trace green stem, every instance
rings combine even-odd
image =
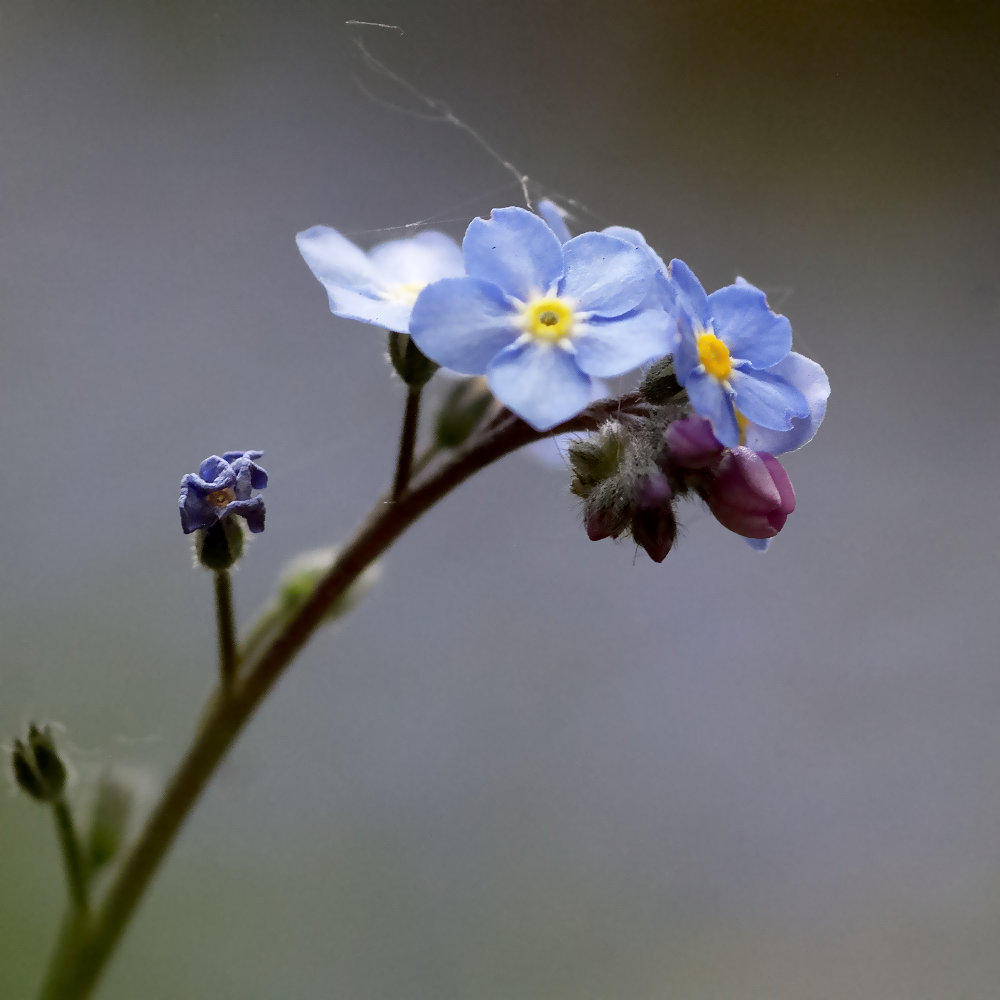
[[[87,870],[69,806],[64,796],[60,795],[52,804],[59,842],[68,884],[73,905],[78,914],[85,915],[89,910],[87,887]]]
[[[45,1000],[81,1000],[90,993],[142,896],[206,784],[252,714],[333,606],[371,563],[384,553],[416,520],[461,483],[496,460],[533,441],[565,432],[595,429],[604,419],[621,409],[627,400],[606,400],[592,405],[582,414],[547,432],[536,431],[520,420],[508,422],[474,440],[423,483],[391,503],[381,498],[311,595],[227,691],[217,690],[208,706],[196,736],[90,923],[67,941],[54,955],[49,978],[39,996]]]
[[[393,502],[397,502],[406,490],[410,480],[419,415],[422,386],[408,386],[402,427],[400,437],[396,468],[391,496]]]
[[[238,663],[231,581],[229,571],[225,569],[215,570],[215,585],[216,611],[219,645],[219,659],[222,687],[229,690],[234,682]]]

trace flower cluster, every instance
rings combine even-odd
[[[484,377],[495,398],[537,431],[546,433],[575,418],[590,405],[600,380],[648,368],[642,391],[625,414],[570,450],[574,492],[583,500],[585,525],[591,538],[631,536],[657,561],[666,556],[676,534],[675,503],[683,495],[699,496],[722,524],[762,548],[780,531],[795,502],[791,483],[776,457],[811,441],[823,418],[830,387],[821,366],[793,351],[790,321],[770,309],[763,291],[741,278],[709,295],[683,260],[665,263],[638,231],[618,226],[572,236],[557,205],[542,201],[537,214],[518,207],[501,208],[469,224],[461,249],[440,232],[380,244],[367,255],[334,230],[317,226],[297,236],[302,256],[326,289],[333,313],[403,332],[429,360],[458,374]]]

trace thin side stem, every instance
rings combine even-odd
[[[59,796],[52,804],[57,833],[69,890],[73,905],[78,914],[85,915],[89,909],[87,886],[87,867],[83,859],[83,855],[70,808],[64,796]]]
[[[92,922],[57,950],[40,997],[44,1000],[81,1000],[90,993],[142,896],[206,784],[252,714],[333,606],[371,563],[383,554],[416,520],[461,483],[496,460],[529,443],[555,434],[595,429],[604,419],[635,402],[631,397],[597,402],[577,417],[543,433],[516,419],[476,438],[422,484],[391,502],[391,494],[380,499],[311,595],[227,692],[217,691],[208,706],[196,736],[110,888]]]
[[[408,386],[403,420],[400,437],[396,468],[391,496],[393,501],[397,502],[406,490],[410,480],[418,424],[422,386]]]
[[[219,646],[219,660],[221,681],[224,688],[230,689],[235,679],[238,662],[236,641],[235,620],[232,596],[231,578],[228,569],[215,570],[215,590],[217,623]]]
[[[435,441],[425,449],[419,456],[414,459],[411,471],[411,480],[419,476],[442,450],[442,446]]]

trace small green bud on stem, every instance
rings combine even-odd
[[[672,359],[666,358],[652,364],[646,373],[640,388],[640,393],[650,403],[659,406],[672,402],[683,391],[675,375]]]
[[[240,523],[235,517],[228,516],[222,518],[207,528],[198,531],[196,537],[196,552],[199,563],[206,568],[215,571],[227,570],[236,563],[242,554],[244,545],[243,530]]]
[[[441,448],[454,449],[463,444],[482,421],[495,400],[485,381],[481,378],[461,379],[454,385],[445,399],[437,415],[435,429],[435,440]]]
[[[407,334],[390,331],[388,335],[388,352],[390,361],[394,369],[407,386],[411,388],[422,388],[436,372],[439,366],[425,356]]]
[[[118,853],[130,820],[134,799],[133,788],[118,775],[110,771],[102,775],[98,785],[91,815],[86,852],[90,870],[95,870],[106,864]]]

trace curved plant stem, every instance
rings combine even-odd
[[[74,907],[79,915],[85,916],[89,908],[87,886],[88,876],[79,841],[69,806],[64,796],[60,795],[52,804],[61,852],[70,893]]]
[[[415,478],[419,476],[442,450],[442,446],[435,441],[425,449],[414,461],[411,470],[411,478]]]
[[[406,490],[410,480],[419,415],[422,386],[408,386],[398,452],[396,468],[392,490],[392,500],[397,502]]]
[[[228,569],[215,570],[215,585],[216,611],[220,658],[219,657],[221,683],[224,688],[230,688],[235,678],[238,664],[235,628],[235,619],[232,598],[231,578]]]
[[[514,417],[485,431],[425,480],[392,502],[391,494],[380,499],[310,597],[241,672],[228,690],[218,689],[210,701],[192,743],[92,919],[61,941],[40,996],[46,1000],[76,1000],[88,996],[117,944],[145,890],[208,781],[250,717],[331,608],[371,563],[384,553],[419,517],[465,480],[498,459],[535,440],[562,433],[595,429],[605,418],[637,402],[635,396],[597,402],[574,419],[543,433]]]

